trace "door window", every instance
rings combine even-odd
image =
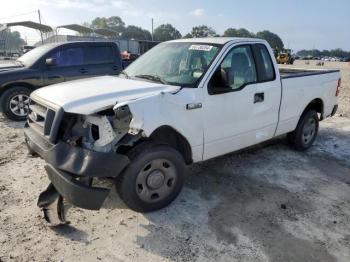
[[[95,64],[112,63],[114,62],[113,55],[113,50],[111,46],[89,46],[87,49],[87,55],[86,53],[87,59],[86,57],[87,64]]]
[[[70,48],[66,48],[59,50],[58,50],[50,57],[56,60],[56,66],[59,67],[79,66],[84,64],[84,53],[83,48],[79,47],[74,47]]]
[[[257,82],[257,76],[255,64],[250,45],[244,46],[239,46],[232,49],[226,56],[220,65],[218,69],[214,75],[212,80],[215,78],[214,82],[224,83],[225,87],[225,92],[236,91],[241,89],[248,84],[255,83]],[[218,78],[222,79],[218,82]]]

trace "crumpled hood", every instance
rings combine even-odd
[[[115,76],[103,76],[101,77],[97,77],[71,81],[45,87],[37,90],[31,94],[31,99],[56,107],[62,107],[66,113],[67,112],[81,114],[91,114],[113,106],[118,103],[129,101],[159,94],[162,92],[175,92],[180,89],[180,87],[174,86],[169,86],[150,82],[120,78]]]

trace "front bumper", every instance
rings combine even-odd
[[[62,141],[53,145],[31,128],[27,127],[24,132],[26,143],[30,151],[36,153],[45,160],[48,164],[45,168],[51,182],[59,194],[75,205],[82,208],[95,210],[100,208],[103,202],[109,193],[109,189],[86,186],[78,180],[82,178],[105,177],[117,177],[130,162],[129,158],[124,155],[112,153],[104,153],[88,150],[80,147],[72,146]],[[40,202],[45,202],[45,200]]]
[[[80,182],[69,174],[65,172],[56,169],[50,165],[46,165],[45,169],[52,184],[59,194],[65,198],[70,203],[81,208],[93,210],[99,210],[109,193],[109,189],[104,188],[87,186]],[[38,203],[39,206],[42,205]]]

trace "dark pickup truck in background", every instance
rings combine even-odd
[[[29,100],[29,96],[32,91],[41,87],[61,82],[95,76],[106,75],[118,75],[123,68],[121,54],[117,44],[112,42],[83,42],[79,42],[57,43],[47,44],[34,49],[25,54],[11,64],[0,64],[0,108],[4,115],[12,120],[18,121],[25,120],[28,113]]]

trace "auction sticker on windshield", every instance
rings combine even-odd
[[[191,45],[189,48],[189,50],[195,50],[206,51],[210,51],[213,47],[214,46],[206,45]]]

